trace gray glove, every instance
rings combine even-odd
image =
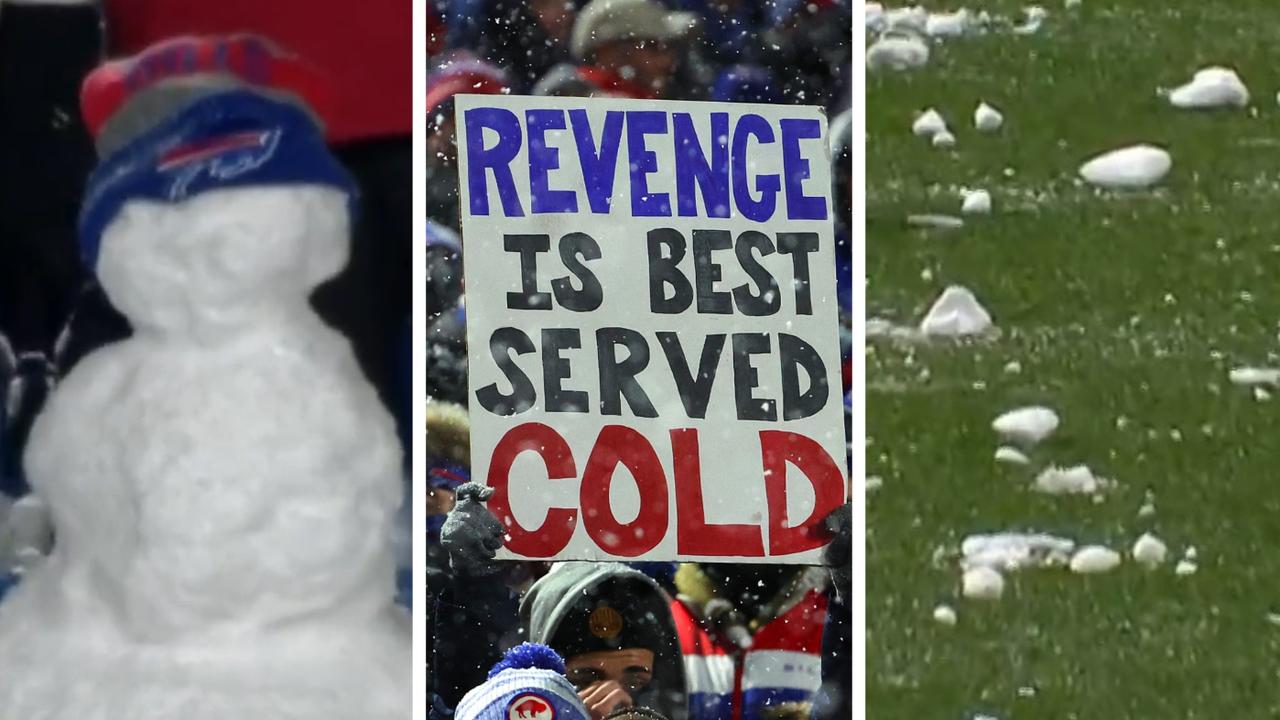
[[[440,543],[449,556],[451,568],[455,574],[469,576],[486,576],[498,573],[502,567],[494,560],[496,552],[503,544],[504,529],[501,522],[482,504],[494,494],[494,489],[471,481],[457,488],[455,505],[448,515],[442,527]]]

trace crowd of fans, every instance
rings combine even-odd
[[[837,264],[846,406],[849,413],[851,260],[851,8],[845,0],[429,0],[428,8],[427,155],[427,344],[428,556],[427,563],[428,685],[431,718],[506,718],[507,707],[538,719],[540,705],[520,706],[526,691],[555,706],[555,717],[717,720],[850,717],[849,524],[846,508],[827,520],[836,538],[827,551],[827,567],[652,563],[497,563],[492,559],[503,532],[483,503],[488,491],[469,482],[465,322],[466,313],[460,266],[467,241],[460,228],[453,97],[463,93],[685,100],[817,105],[828,113],[836,210]],[[554,658],[539,672],[565,675],[569,683],[540,677],[521,686],[502,652],[512,648]],[[490,687],[506,676],[502,695]]]

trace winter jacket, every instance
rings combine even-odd
[[[681,593],[671,607],[680,631],[691,695],[691,720],[761,720],[768,708],[784,703],[810,703],[821,685],[822,645],[829,598],[822,590],[824,570],[799,570],[777,593],[758,607],[742,611],[760,613],[750,622],[752,643],[749,650],[741,651],[719,632],[712,631],[712,625],[704,616],[703,607],[711,598],[720,596],[714,581],[696,565],[685,564],[675,576]]]
[[[369,0],[359,3],[318,0],[104,0],[104,11],[110,55],[133,54],[161,39],[184,34],[222,34],[249,32],[263,35],[325,70],[333,79],[338,104],[332,117],[325,117],[330,142],[339,143],[395,136],[409,136],[412,132],[412,3],[401,0]]]
[[[690,689],[690,720],[763,720],[767,708],[784,703],[803,703],[812,701],[821,684],[823,630],[828,604],[826,594],[811,589],[791,608],[760,628],[754,635],[752,648],[737,658],[729,645],[706,631],[694,610],[679,600],[673,602],[671,609],[679,630]]]
[[[635,613],[646,612],[648,621],[660,629],[660,637],[654,637],[655,664],[652,684],[635,699],[637,705],[649,707],[662,713],[672,720],[686,720],[689,716],[686,674],[676,622],[670,612],[672,600],[652,579],[640,572],[619,563],[601,562],[566,562],[560,564],[533,585],[520,603],[520,621],[525,640],[547,644],[558,650],[554,639],[562,623],[583,610],[582,601],[611,585],[610,591],[627,594]],[[624,617],[624,623],[632,619]]]
[[[447,558],[437,557],[435,561],[443,564],[430,563],[427,581],[427,607],[431,609],[428,621],[428,692],[436,708],[429,718],[446,717],[468,691],[485,681],[487,671],[501,658],[504,650],[516,644],[517,601],[499,574],[477,577],[459,576],[447,570]]]

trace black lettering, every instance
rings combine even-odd
[[[544,292],[539,292],[537,288],[537,253],[549,251],[550,240],[548,235],[518,235],[504,235],[504,251],[509,252],[518,252],[520,256],[522,292],[516,293],[507,293],[507,305],[508,309],[533,310],[551,310],[551,294]]]
[[[650,418],[657,417],[657,412],[644,390],[636,380],[636,376],[647,367],[650,357],[648,345],[643,335],[633,330],[617,327],[604,327],[596,331],[600,379],[600,412],[605,415],[621,415],[621,400],[624,396],[634,416]],[[617,346],[626,346],[628,354],[624,360],[617,360]]]
[[[765,235],[757,231],[747,231],[738,236],[735,251],[738,260],[744,270],[756,286],[756,293],[752,292],[749,284],[744,284],[733,289],[733,297],[738,310],[748,316],[766,316],[778,313],[781,306],[781,296],[779,287],[774,277],[756,258],[752,251],[758,251],[761,258],[775,253],[773,242]]]
[[[505,394],[498,390],[496,383],[481,388],[476,391],[476,398],[482,407],[495,415],[508,416],[519,414],[531,408],[537,402],[536,389],[528,377],[515,362],[513,355],[522,355],[535,352],[535,348],[530,338],[521,330],[511,327],[504,327],[494,330],[490,340],[490,351],[495,363],[512,386],[512,393]]]
[[[797,314],[812,315],[812,301],[810,284],[809,255],[819,248],[818,234],[811,232],[801,233],[778,233],[778,252],[792,255]]]
[[[779,353],[781,358],[783,409],[783,420],[796,420],[812,416],[821,410],[827,402],[830,390],[825,366],[816,350],[802,339],[782,332],[779,336]],[[802,394],[799,389],[800,383],[798,370],[802,366],[809,379],[809,388]]]
[[[723,334],[710,335],[705,338],[696,377],[692,372],[678,338],[678,334],[674,332],[658,332],[656,335],[666,357],[678,389],[683,406],[688,417],[698,419],[705,418],[711,392],[719,365],[719,361],[727,336]]]
[[[599,278],[582,262],[601,259],[602,255],[599,245],[593,238],[583,232],[573,232],[562,237],[558,246],[561,259],[566,268],[575,276],[581,285],[581,289],[575,289],[568,276],[552,280],[551,284],[557,303],[566,309],[577,312],[590,312],[599,308],[603,300],[603,291]]]
[[[697,312],[708,314],[732,314],[731,293],[714,290],[715,283],[722,279],[721,267],[712,259],[713,251],[727,249],[732,246],[732,237],[729,231],[721,230],[694,230],[692,235],[695,267],[694,271],[697,294]]]
[[[562,383],[571,376],[571,362],[560,355],[563,350],[581,348],[581,340],[580,331],[575,328],[555,328],[541,331],[543,380],[546,408],[547,412],[571,412],[584,413],[589,412],[587,392],[563,389]]]
[[[686,243],[682,235],[676,230],[669,228],[659,228],[650,231],[647,235],[649,271],[649,290],[651,311],[660,314],[678,314],[688,309],[693,302],[693,290],[688,280],[679,268],[678,263],[684,258],[686,251]],[[669,299],[665,289],[669,286],[673,291]]]
[[[751,356],[770,352],[771,346],[770,337],[763,333],[735,333],[732,337],[735,397],[738,416],[740,420],[777,421],[776,400],[756,398],[752,392],[759,384],[758,372],[752,367]]]

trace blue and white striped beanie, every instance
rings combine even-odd
[[[588,711],[577,696],[575,688],[566,680],[564,662],[556,652],[546,645],[534,643],[523,643],[507,651],[503,659],[491,669],[486,682],[470,690],[459,703],[454,713],[454,720],[591,720]]]

